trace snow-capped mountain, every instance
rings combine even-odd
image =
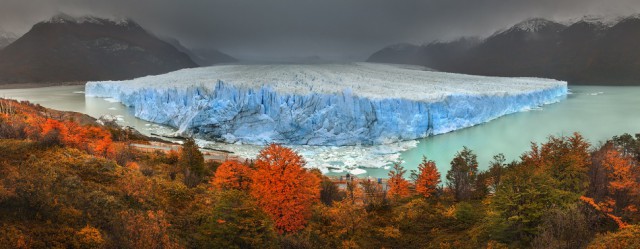
[[[97,17],[93,16],[78,16],[76,17],[62,13],[52,17],[48,20],[44,21],[45,23],[58,24],[67,24],[71,23],[78,24],[87,24],[108,25],[131,26],[135,27],[136,26],[140,26],[136,22],[131,19],[127,18],[110,19]]]
[[[17,82],[50,82],[127,79],[147,75],[163,73],[183,68],[197,66],[189,57],[172,46],[149,33],[135,22],[129,19],[114,20],[88,16],[80,17],[73,17],[66,15],[58,15],[48,20],[35,24],[28,32],[6,48],[0,51],[0,82],[4,83]]]
[[[526,32],[528,33],[541,32],[549,30],[554,31],[558,31],[566,27],[564,25],[556,22],[541,18],[531,18],[518,23],[507,29],[502,31],[497,32],[497,34],[513,32]]]
[[[565,24],[538,18],[528,19],[509,28],[501,30],[488,37],[469,46],[460,47],[454,42],[427,45],[408,51],[396,51],[385,48],[373,54],[368,61],[416,64],[444,71],[494,76],[529,76],[555,78],[565,80],[575,84],[614,84],[618,85],[631,84],[640,85],[640,50],[636,48],[640,41],[640,16],[636,15],[623,18],[584,17]],[[379,56],[382,52],[386,56]]]
[[[13,33],[0,30],[0,49],[2,49],[4,48],[13,42],[18,39],[18,37],[17,35]]]

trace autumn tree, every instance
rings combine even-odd
[[[451,163],[451,168],[447,173],[446,177],[448,186],[453,193],[456,201],[462,201],[469,200],[472,196],[478,171],[478,166],[477,157],[471,150],[463,146],[463,150],[457,153]]]
[[[321,176],[321,185],[320,198],[322,202],[326,205],[330,206],[335,202],[344,199],[345,195],[345,194],[341,192],[338,186],[329,178],[325,176]]]
[[[566,209],[552,209],[543,217],[543,221],[539,229],[539,234],[532,240],[532,247],[541,249],[554,248],[585,248],[590,241],[584,238],[589,238],[594,235],[589,229],[587,219],[582,211],[577,206],[573,206]]]
[[[487,174],[487,178],[489,190],[494,193],[497,189],[500,184],[501,180],[501,178],[505,169],[506,163],[505,165],[506,160],[504,155],[501,153],[499,154],[494,156],[493,159],[490,163],[489,170],[488,168]]]
[[[196,233],[196,241],[191,246],[194,248],[275,248],[273,244],[276,240],[276,232],[266,214],[256,206],[255,202],[246,192],[238,190],[232,189],[230,190],[216,191],[213,197],[213,205],[197,228]]]
[[[40,142],[42,144],[46,146],[62,145],[63,143],[61,134],[64,129],[63,124],[56,120],[51,119],[47,119],[45,123],[42,125],[41,132],[42,136]]]
[[[633,164],[632,154],[621,152],[614,146],[614,143],[609,142],[600,149],[593,153],[592,162],[589,173],[590,181],[587,197],[592,198],[594,203],[603,211],[608,214],[617,217],[623,217],[626,219],[633,219],[640,220],[638,211],[640,203],[640,184],[638,181],[640,174],[637,168]]]
[[[389,201],[387,198],[387,193],[384,188],[382,184],[368,179],[366,180],[359,180],[358,182],[360,186],[358,187],[354,186],[354,194],[361,195],[362,202],[366,207],[367,211],[371,211],[380,209],[384,209],[389,206]]]
[[[237,190],[248,190],[250,186],[251,182],[251,178],[252,170],[247,166],[237,161],[233,160],[227,160],[220,165],[217,169],[214,176],[210,182],[213,187],[217,189],[226,190],[234,189]]]
[[[364,195],[363,190],[360,186],[359,181],[359,179],[354,176],[353,176],[346,180],[345,195],[346,193],[345,199],[349,201],[353,204],[364,201]]]
[[[184,173],[184,184],[190,187],[195,187],[199,182],[200,184],[201,179],[204,174],[204,157],[199,148],[193,139],[187,139],[180,149],[180,153],[178,161],[178,166]]]
[[[492,213],[500,216],[497,226],[504,230],[500,233],[507,238],[504,242],[517,241],[523,246],[528,246],[532,239],[540,234],[545,216],[555,209],[565,210],[576,204],[585,188],[586,174],[590,158],[588,151],[589,144],[585,142],[578,133],[571,137],[549,137],[548,141],[540,146],[532,143],[531,150],[522,155],[522,162],[511,166],[502,170],[500,180],[491,204],[494,209]],[[568,172],[560,172],[564,169]]]
[[[501,182],[492,200],[491,205],[493,209],[491,213],[499,216],[494,225],[505,242],[515,241],[526,247],[539,232],[539,226],[542,224],[543,218],[552,207],[565,207],[575,201],[571,200],[567,201],[567,196],[565,191],[558,190],[554,185],[551,176],[542,172],[538,172],[536,168],[521,163],[510,168],[503,176]]]
[[[167,216],[164,211],[147,211],[146,213],[142,213],[131,211],[123,211],[121,214],[122,218],[125,222],[126,239],[125,241],[127,246],[131,248],[165,248],[169,249],[176,248],[181,248],[174,238],[170,235],[168,230],[171,225],[167,220]]]
[[[589,244],[588,249],[621,249],[636,248],[640,248],[640,225],[633,225],[615,232],[611,232],[604,234],[599,235]]]
[[[441,178],[440,174],[437,169],[435,162],[431,160],[427,160],[427,158],[423,156],[422,162],[418,166],[418,172],[415,180],[415,184],[416,192],[426,198],[431,197],[435,192],[438,185],[440,184]]]
[[[312,244],[324,245],[327,248],[359,248],[358,244],[363,234],[367,232],[367,228],[369,224],[367,220],[367,213],[363,206],[355,203],[348,199],[334,202],[332,206],[325,206],[319,207],[316,211],[313,219],[308,228],[314,234],[313,238],[318,238]]]
[[[561,190],[573,193],[576,200],[585,192],[588,186],[588,177],[587,173],[589,169],[590,159],[589,149],[590,145],[579,133],[575,133],[570,137],[558,137],[550,136],[547,142],[538,147],[536,144],[532,144],[531,151],[523,155],[521,158],[524,163],[536,168],[540,171],[547,172],[556,182],[556,187]]]
[[[252,176],[251,194],[257,201],[257,203],[270,217],[279,233],[288,233],[295,232],[303,228],[306,224],[311,214],[311,208],[313,204],[319,201],[320,193],[320,179],[314,174],[309,172],[304,168],[305,162],[302,157],[290,149],[276,144],[271,144],[260,152],[255,162],[256,169]]]
[[[634,201],[638,200],[639,195],[638,190],[640,185],[637,181],[639,175],[635,171],[630,159],[624,156],[615,149],[610,148],[606,150],[604,158],[601,163],[607,171],[607,177],[609,180],[608,189],[611,206],[612,211],[617,214],[626,214],[631,217],[633,213],[637,213],[639,207],[635,205]]]
[[[409,183],[405,178],[404,180],[404,175],[406,171],[399,162],[393,164],[393,168],[388,174],[388,179],[387,184],[389,188],[388,194],[395,199],[402,198],[406,197],[410,195]]]
[[[100,230],[90,226],[88,225],[76,232],[76,236],[80,245],[80,248],[100,248],[104,246],[105,242],[101,233]]]
[[[617,149],[619,149],[624,157],[628,157],[634,160],[640,164],[640,133],[636,134],[635,133],[635,137],[629,134],[625,134],[618,136],[614,136],[611,141]]]

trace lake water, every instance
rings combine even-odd
[[[307,159],[309,166],[317,167],[329,174],[343,174],[347,171],[363,176],[382,177],[387,176],[389,162],[403,159],[406,170],[416,169],[423,155],[436,162],[443,177],[449,167],[449,163],[457,151],[466,146],[477,153],[481,169],[485,169],[494,154],[503,153],[509,161],[516,159],[530,147],[530,142],[544,142],[549,135],[570,135],[575,131],[580,132],[594,144],[624,133],[640,133],[640,87],[570,86],[571,94],[562,102],[545,106],[539,110],[535,110],[508,115],[484,124],[449,133],[413,141],[370,147],[361,146],[339,147],[295,146],[294,148]],[[53,109],[81,112],[96,117],[108,114],[118,118],[121,124],[131,126],[148,135],[152,133],[171,133],[173,129],[154,124],[135,118],[128,107],[99,98],[85,97],[83,92],[84,86],[62,86],[41,88],[0,90],[0,97],[31,101]],[[262,147],[250,145],[225,144],[200,141],[201,145],[213,148],[233,151],[244,157],[254,157]],[[361,169],[360,166],[380,168],[367,168]]]

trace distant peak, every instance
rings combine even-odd
[[[571,19],[567,22],[565,23],[569,24],[573,24],[584,23],[594,25],[601,28],[606,28],[614,26],[614,25],[620,21],[620,17],[614,18],[597,15],[586,15],[582,17],[575,19]]]
[[[526,20],[525,20],[513,26],[512,29],[523,30],[521,31],[531,32],[535,32],[540,30],[551,25],[558,24],[560,24],[546,19],[540,18],[531,18]]]
[[[19,36],[14,33],[5,31],[1,29],[0,30],[0,39],[12,39],[19,38],[17,37]]]
[[[625,16],[627,17],[622,17],[617,19],[619,23],[627,21],[635,21],[640,20],[640,14],[633,14],[635,15]]]
[[[502,34],[514,32],[521,32],[534,33],[546,29],[550,27],[567,27],[560,23],[549,20],[542,18],[531,18],[520,22],[508,28],[499,30],[494,33],[491,37],[494,37]]]
[[[73,16],[63,13],[54,16],[45,22],[46,23],[62,24],[67,23],[83,24],[87,23],[92,24],[108,24],[122,26],[139,26],[132,19],[126,18],[110,19],[87,15],[83,16]]]

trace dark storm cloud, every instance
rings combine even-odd
[[[83,15],[87,14],[110,17],[131,17],[154,33],[178,38],[189,46],[204,47],[214,47],[241,58],[300,57],[318,55],[327,58],[362,60],[375,50],[390,44],[400,42],[422,43],[438,39],[445,40],[463,36],[485,36],[497,30],[531,17],[540,17],[563,20],[589,15],[619,16],[640,12],[640,0],[603,1],[599,0],[210,0],[21,0],[0,0],[0,27],[14,32],[23,33],[33,24],[61,12],[73,15]]]

